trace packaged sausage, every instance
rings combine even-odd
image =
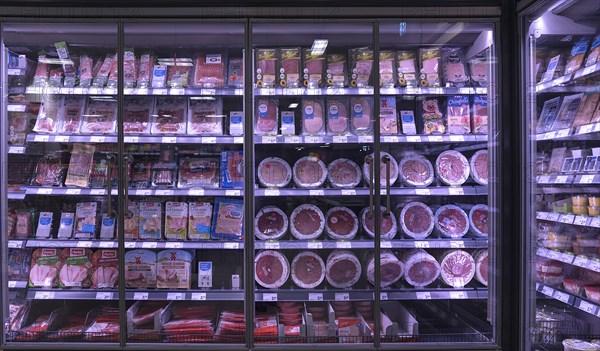
[[[278,53],[278,49],[270,49],[265,48],[261,49],[256,49],[256,66],[255,71],[256,87],[261,88],[271,88],[276,85],[277,71],[276,73],[277,67]]]
[[[244,182],[244,166],[243,151],[223,151],[221,154],[221,178],[220,187],[223,189],[230,189],[235,188],[239,189],[243,188]]]
[[[172,188],[176,186],[177,163],[174,160],[174,154],[172,149],[162,149],[160,152],[160,157],[159,161],[152,164],[152,187],[168,188]]]
[[[186,134],[187,99],[184,97],[158,97],[156,103],[156,111],[155,116],[152,122],[151,133],[154,134]]]
[[[113,89],[117,87],[119,78],[118,77],[118,66],[119,68],[118,61],[119,59],[116,57],[114,61],[112,63],[106,86]]]
[[[469,96],[449,96],[447,103],[447,134],[467,134],[471,132],[470,119],[470,111]]]
[[[200,99],[189,99],[187,130],[187,135],[223,135],[223,123],[224,119],[223,110],[223,100],[220,98],[210,100]]]
[[[334,87],[344,87],[348,85],[348,81],[347,60],[346,55],[342,54],[328,54],[327,59],[326,78],[327,86]]]
[[[211,238],[212,206],[209,202],[189,202],[189,223],[188,240],[207,240]]]
[[[417,72],[416,56],[415,52],[411,51],[396,51],[396,57],[397,71],[398,85],[402,87],[418,87],[419,78],[418,80],[419,75]]]
[[[97,221],[97,208],[98,204],[95,202],[84,202],[76,204],[75,223],[74,238],[79,239],[93,239],[96,237]]]
[[[136,61],[135,54],[133,48],[124,48],[123,67],[123,71],[124,88],[135,88],[138,78],[137,76],[138,72],[138,61]]]
[[[174,202],[168,201],[165,205],[165,238],[168,240],[186,240],[187,236],[188,214],[188,204],[184,202]]]
[[[244,85],[244,73],[243,69],[244,63],[242,58],[229,58],[228,72],[228,76],[227,85],[234,88],[242,88]]]
[[[243,240],[243,200],[221,198],[217,198],[215,202],[213,218],[213,230],[211,234],[211,239],[224,240]]]
[[[139,239],[139,206],[137,202],[128,202],[127,212],[128,212],[124,219],[124,239]]]
[[[153,70],[154,64],[154,58],[153,54],[149,53],[143,53],[140,57],[139,64],[139,68],[137,78],[137,87],[145,89],[150,87],[151,78]]]
[[[95,146],[90,144],[75,144],[72,151],[67,174],[65,181],[65,186],[89,187],[90,183],[90,177],[93,164],[93,158],[95,150]]]
[[[117,110],[118,110],[117,101],[113,99],[91,99],[88,101],[86,113],[83,117],[81,129],[81,134],[116,134]]]
[[[69,53],[67,43],[63,41],[64,42],[59,42],[55,43],[55,46],[58,57],[62,63],[62,68],[65,75],[65,87],[71,87],[75,86],[76,76],[77,70],[74,64]]]
[[[395,65],[394,52],[390,51],[380,51],[379,66],[380,82],[380,86],[386,88],[394,88],[396,81],[396,70]]]
[[[482,53],[475,56],[469,60],[469,69],[470,79],[472,86],[477,87],[487,87],[489,82],[488,76],[488,72],[489,64],[486,59],[485,53]]]
[[[312,88],[319,88],[323,82],[325,69],[325,55],[322,53],[317,53],[313,52],[310,48],[306,49],[303,49],[303,83],[305,87]]]
[[[351,79],[351,86],[356,87],[367,87],[372,86],[372,82],[371,75],[372,77],[373,59],[373,51],[368,48],[359,48],[357,49],[351,49],[349,55],[351,62]]]
[[[63,97],[58,95],[52,95],[48,94],[42,96],[42,100],[35,125],[32,130],[37,133],[56,133],[58,129],[59,123],[59,112],[63,103]]]
[[[354,133],[359,134],[368,134],[372,133],[373,129],[373,97],[352,97],[350,101],[351,115],[351,126]]]
[[[567,63],[565,67],[565,75],[571,74],[583,66],[583,61],[589,45],[590,41],[588,37],[583,37],[577,42],[573,46]]]
[[[321,135],[325,134],[325,108],[324,101],[321,99],[306,98],[302,100],[302,135]]]
[[[79,86],[86,88],[91,86],[93,78],[93,69],[94,63],[92,58],[85,54],[80,56],[79,63]]]
[[[171,88],[183,88],[188,87],[190,78],[191,68],[191,59],[179,58],[174,58],[169,60],[174,64],[167,66],[167,86]]]
[[[348,107],[348,99],[343,97],[339,98],[327,98],[327,134],[349,134],[349,121],[350,119]]]
[[[147,250],[132,250],[125,253],[125,283],[127,288],[136,288],[140,289],[155,288],[157,279],[156,270],[156,264],[157,256],[153,251]]]
[[[146,240],[161,240],[162,236],[161,234],[162,222],[162,205],[160,202],[144,201],[139,203],[139,239]]]
[[[152,162],[145,160],[138,160],[133,163],[131,170],[129,183],[131,188],[138,189],[145,189],[150,187],[151,183],[151,178]]]
[[[469,80],[469,76],[467,75],[463,52],[460,48],[443,48],[442,53],[445,83],[446,87],[462,87],[466,86]]]
[[[421,86],[426,87],[441,87],[441,76],[440,72],[441,68],[441,57],[442,59],[441,51],[439,47],[435,47],[433,48],[425,48],[419,49],[420,74],[419,77],[420,81],[419,82]]]
[[[473,103],[472,112],[473,116],[472,127],[474,134],[488,134],[488,103],[487,96],[481,95],[476,95],[473,99]]]
[[[111,70],[116,60],[116,54],[107,54],[93,80],[92,85],[95,87],[104,87],[107,83],[109,76]]]
[[[179,166],[179,178],[177,187],[181,189],[188,188],[202,188],[215,189],[219,188],[220,168],[220,160],[213,158],[190,158],[186,157],[180,159]]]
[[[293,88],[297,88],[301,85],[300,81],[301,71],[301,58],[302,54],[301,49],[302,48],[297,47],[293,48],[280,48],[279,51],[280,56],[279,85],[283,87]]]
[[[65,96],[63,100],[61,108],[59,112],[59,118],[60,124],[58,129],[58,133],[67,134],[79,134],[82,120],[85,109],[85,105],[86,101],[85,97],[77,96]]]
[[[441,104],[439,98],[426,97],[419,102],[417,99],[417,105],[419,109],[423,123],[423,134],[427,135],[432,134],[445,134],[446,129],[443,112],[442,114],[441,109]]]
[[[62,266],[59,273],[59,288],[89,288],[92,284],[92,250],[83,248],[67,248],[62,250],[62,254],[65,258],[65,262]]]
[[[35,175],[32,181],[32,185],[58,187],[62,186],[63,179],[65,175],[65,168],[60,157],[59,157],[53,153],[49,153],[40,158],[37,163],[35,171]]]
[[[195,70],[194,68],[193,86],[200,88],[221,88],[225,86],[225,81],[227,56],[225,52],[203,52],[198,54],[194,61]]]
[[[184,250],[162,250],[157,255],[156,267],[157,279],[157,288],[178,289],[190,289],[192,276],[191,271],[191,266],[193,258],[192,254]]]
[[[381,135],[397,135],[399,132],[397,116],[396,103],[396,98],[392,96],[393,97],[380,97],[380,131]]]
[[[588,67],[593,65],[600,61],[600,34],[597,34],[592,43],[585,63],[585,67]]]
[[[154,110],[155,99],[152,97],[124,96],[124,120],[123,129],[125,134],[150,134],[150,122],[151,116]]]
[[[38,223],[35,236],[37,238],[49,238],[51,233],[52,228],[53,216],[54,216],[53,212],[40,212],[38,220]]]
[[[71,212],[63,212],[61,215],[57,237],[59,239],[69,239],[72,237],[73,233],[75,213]]]
[[[256,101],[255,124],[255,134],[262,135],[277,135],[278,131],[278,125],[279,109],[278,111],[279,100],[272,98],[260,98]]]

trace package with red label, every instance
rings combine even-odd
[[[65,174],[65,168],[61,160],[61,158],[52,153],[51,153],[44,156],[38,160],[35,172],[35,176],[32,181],[32,185],[46,186],[50,186],[57,187],[62,186],[63,179]]]
[[[55,248],[42,248],[34,250],[32,255],[30,272],[29,277],[29,287],[53,288],[58,287],[59,281],[59,274],[58,274],[65,262],[66,258],[63,251]]]
[[[157,97],[155,117],[152,122],[151,131],[152,134],[186,134],[186,120],[188,103],[186,97]]]
[[[188,238],[191,240],[206,240],[210,239],[212,216],[212,205],[208,202],[191,202],[189,205],[189,225]]]
[[[203,52],[198,54],[194,61],[195,67],[194,71],[193,86],[200,88],[220,88],[225,86],[225,67],[227,60],[227,55],[223,52]]]
[[[116,134],[117,110],[117,103],[116,99],[96,99],[90,98],[87,105],[86,113],[83,117],[83,122],[81,128],[81,134]]]
[[[107,54],[105,58],[102,62],[99,69],[94,78],[92,84],[95,87],[104,87],[107,83],[113,65],[116,61],[116,54]]]
[[[95,146],[90,144],[75,144],[72,151],[67,174],[65,181],[65,186],[89,187],[90,183],[90,177],[93,164],[93,158],[95,150]]]
[[[83,248],[67,248],[62,250],[62,256],[66,258],[63,266],[61,267],[59,275],[59,287],[64,288],[89,288],[92,284],[92,276],[91,272],[92,264],[92,250]]]
[[[487,96],[474,95],[472,112],[473,116],[473,133],[478,134],[488,134],[488,103]]]
[[[433,48],[425,48],[419,49],[420,74],[419,77],[420,81],[420,85],[426,87],[441,87],[441,61],[442,57],[440,48],[435,47]]]
[[[63,103],[63,97],[58,95],[43,95],[42,100],[35,125],[33,128],[33,131],[39,133],[56,133],[58,129],[59,124],[60,110]]]
[[[107,250],[101,249],[94,252],[91,262],[92,264],[92,275],[91,273],[92,281],[92,288],[97,289],[118,287],[119,265],[117,250]]]
[[[225,118],[223,114],[223,100],[220,98],[216,98],[211,100],[197,99],[190,99],[189,102],[188,114],[187,133],[189,135],[223,135],[223,122]]]
[[[59,119],[60,123],[58,130],[58,133],[69,134],[78,134],[80,131],[82,117],[85,111],[85,105],[86,101],[85,97],[75,96],[65,96],[60,111]]]
[[[135,56],[134,50],[130,48],[126,48],[124,52],[123,71],[124,69],[123,76],[124,84],[125,88],[132,88],[136,86],[138,70],[137,69],[137,62]]]
[[[219,188],[220,170],[220,160],[213,158],[186,158],[188,157],[180,159],[179,167],[179,173],[178,188],[202,188],[215,189]]]
[[[243,200],[218,198],[215,201],[213,220],[213,231],[211,234],[211,239],[224,240],[243,240]]]
[[[469,96],[449,96],[447,103],[447,134],[467,134],[471,132],[470,121],[470,111]]]
[[[173,63],[167,66],[167,86],[171,88],[183,88],[188,87],[189,83],[190,76],[192,63],[190,58],[174,58],[169,61]]]

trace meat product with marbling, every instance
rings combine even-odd
[[[382,205],[380,208],[380,216],[379,221],[381,224],[380,228],[381,230],[381,239],[392,239],[396,236],[397,232],[397,224],[395,216],[391,214],[385,215],[386,208]],[[362,223],[363,230],[371,237],[374,237],[374,220],[375,216],[371,214],[371,213],[368,207],[362,210],[360,216]]]
[[[384,158],[388,157],[390,168],[390,180],[389,182],[391,187],[395,183],[398,177],[398,165],[395,159],[388,153],[384,152],[380,152],[380,181],[381,187],[385,187],[387,184],[387,165],[385,161],[384,163]],[[366,156],[363,166],[363,175],[367,183],[369,183],[371,179],[371,170],[372,164],[367,163],[367,158],[371,158],[374,163],[374,154],[369,154],[371,155]]]
[[[383,249],[380,254],[380,271],[381,287],[386,287],[392,285],[400,279],[404,273],[404,263],[397,258],[391,250]],[[368,280],[371,284],[375,284],[375,258],[373,253],[370,253],[366,262],[366,275]]]
[[[475,272],[475,263],[472,256],[468,252],[461,250],[451,250],[442,254],[440,261],[441,272],[440,275],[443,282],[448,285],[454,288],[461,288],[468,284],[473,279]]]
[[[265,187],[284,187],[288,185],[292,177],[291,169],[288,163],[282,159],[277,157],[269,157],[262,160],[259,165],[257,174],[260,183]]]
[[[288,218],[285,213],[275,206],[265,206],[257,214],[254,221],[255,235],[262,240],[268,240],[281,238],[286,232],[288,228]]]
[[[323,232],[325,225],[325,219],[323,213],[317,206],[309,204],[304,204],[295,208],[290,217],[292,235],[298,239],[303,240],[309,240],[318,238]]]
[[[442,236],[453,238],[459,238],[464,236],[469,229],[469,220],[464,210],[457,206],[453,205],[444,205],[437,210],[435,214],[435,226]]]
[[[316,287],[321,284],[324,279],[326,269],[325,264],[320,256],[313,252],[307,251],[301,252],[292,260],[291,271],[292,278],[295,284],[302,288],[311,289]]]
[[[400,159],[399,168],[399,175],[401,180],[405,185],[417,187],[427,187],[433,182],[434,176],[433,168],[430,161],[423,156],[418,154],[411,154]]]
[[[408,284],[417,287],[423,287],[431,284],[440,276],[440,266],[434,257],[422,249],[415,249],[404,252],[401,259],[405,264],[405,278]]]
[[[404,206],[400,214],[400,219],[399,219],[403,232],[410,237],[414,239],[423,239],[430,235],[434,227],[434,216],[432,210],[426,205],[420,202],[412,202]]]
[[[488,150],[479,150],[471,157],[470,161],[470,165],[473,179],[480,185],[488,185],[489,180],[488,163]]]
[[[279,252],[271,250],[266,250],[258,253],[255,258],[255,278],[257,283],[266,288],[272,289],[273,288],[280,288],[288,279],[290,272],[290,268],[288,260]]]
[[[357,257],[352,252],[345,250],[334,250],[328,257],[326,262],[326,279],[331,285],[337,288],[348,288],[354,285],[360,279],[361,271],[361,265]]]
[[[219,88],[225,86],[225,66],[226,58],[220,53],[211,53],[213,54],[200,53],[195,60],[194,81],[194,86],[201,88]]]
[[[352,210],[342,206],[331,208],[326,215],[326,231],[329,237],[333,239],[339,239],[350,240],[354,238],[358,231],[358,219]]]
[[[327,177],[327,169],[324,163],[319,158],[312,156],[301,157],[294,165],[293,170],[293,178],[296,185],[301,188],[317,188],[323,185]]]
[[[463,184],[468,178],[470,173],[469,164],[465,156],[459,152],[450,150],[441,153],[436,160],[436,171],[439,178],[445,183],[451,186],[458,186]]]
[[[488,214],[489,210],[487,205],[481,204],[473,206],[469,212],[469,218],[472,231],[476,236],[485,237],[487,238],[489,229],[488,220]]]
[[[279,103],[278,99],[260,98],[256,103],[255,128],[255,134],[261,135],[270,134],[278,134],[278,117],[279,113],[278,108]]]
[[[348,159],[342,158],[333,161],[329,164],[328,168],[328,172],[327,176],[330,183],[333,187],[340,188],[353,188],[357,186],[361,181],[362,175],[361,171],[358,165],[354,162]]]

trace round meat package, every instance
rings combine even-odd
[[[464,155],[457,151],[451,150],[442,152],[437,158],[435,164],[436,168],[436,172],[441,181],[450,186],[459,186],[466,182],[470,174],[469,164],[468,161]]]
[[[380,216],[379,220],[381,224],[381,239],[385,239],[389,240],[394,238],[397,233],[397,224],[395,216],[392,214],[386,216],[384,213],[386,209],[383,205],[380,208]],[[363,229],[370,237],[374,238],[374,214],[372,216],[368,207],[361,210],[360,216],[362,224]]]
[[[340,240],[350,240],[354,238],[358,231],[358,219],[354,212],[348,208],[339,206],[330,209],[326,214],[326,224],[325,228],[328,236],[333,239]]]
[[[482,249],[474,252],[473,256],[475,263],[475,279],[483,285],[488,286],[489,263],[488,258],[488,249]]]
[[[387,169],[386,163],[383,161],[386,156],[389,158],[390,170],[390,185],[393,185],[396,181],[398,177],[398,165],[395,159],[388,153],[384,152],[380,152],[380,156],[381,160],[380,165],[380,183],[383,188],[387,185],[387,175],[386,171]],[[366,162],[368,156],[374,159],[374,154],[371,154],[365,157],[365,161],[363,165],[363,174],[366,181],[369,184],[371,177],[370,165]]]
[[[435,223],[435,227],[443,237],[458,238],[463,237],[469,229],[469,221],[466,213],[458,206],[449,204],[441,207],[436,211],[434,223]]]
[[[470,166],[472,177],[478,184],[483,185],[488,185],[489,180],[488,163],[488,150],[479,150],[471,157],[470,162]]]
[[[299,159],[293,166],[293,178],[296,185],[301,188],[317,188],[323,185],[327,177],[327,169],[324,163],[316,157],[311,156],[307,156]]]
[[[400,224],[403,232],[410,237],[414,239],[423,239],[429,236],[433,230],[434,226],[434,215],[431,209],[423,203],[419,202],[411,202],[403,207],[399,217]]]
[[[443,253],[440,260],[441,271],[440,275],[444,283],[454,288],[461,288],[468,284],[473,278],[475,274],[476,268],[475,262],[472,256],[468,252],[461,250],[450,250]]]
[[[255,279],[257,283],[266,288],[273,289],[280,288],[288,279],[290,272],[290,266],[286,257],[279,252],[271,250],[266,250],[258,253],[255,258]]]
[[[361,271],[361,265],[357,257],[351,252],[347,250],[334,250],[328,257],[326,262],[326,279],[333,287],[340,288],[348,288],[354,285],[360,279]]]
[[[434,174],[433,167],[430,161],[423,156],[418,154],[411,154],[400,159],[399,168],[399,173],[400,179],[406,186],[421,187],[427,187],[434,181]]]
[[[290,217],[292,235],[298,239],[303,240],[309,240],[318,238],[323,232],[325,225],[325,218],[321,210],[317,206],[309,204],[304,204],[295,208]]]
[[[295,284],[302,288],[311,289],[316,287],[321,284],[325,277],[325,273],[326,269],[325,264],[320,256],[313,252],[307,251],[302,251],[292,260],[291,270],[292,278]]]
[[[391,250],[382,249],[380,255],[380,267],[381,287],[386,287],[398,282],[404,273],[404,263],[397,258]],[[375,284],[375,258],[373,253],[368,255],[366,274],[368,280],[371,284]]]
[[[345,158],[341,158],[333,161],[329,164],[327,173],[328,179],[331,185],[336,188],[355,188],[360,183],[362,176],[361,170],[357,164],[351,160]]]
[[[257,175],[260,183],[265,187],[274,187],[278,188],[287,186],[291,180],[292,176],[292,172],[288,163],[283,159],[276,157],[268,157],[261,161],[258,167]]]
[[[487,205],[482,204],[478,204],[473,206],[469,212],[469,219],[471,228],[474,235],[480,237],[487,238],[489,226],[488,225],[488,216],[489,210]]]
[[[409,285],[417,287],[424,287],[434,282],[440,276],[440,266],[434,257],[422,249],[413,249],[404,253],[401,260],[405,263],[405,279]]]
[[[254,232],[257,237],[262,240],[272,240],[281,238],[286,232],[288,228],[288,216],[281,210],[274,206],[266,206],[259,211],[255,217],[254,224]]]

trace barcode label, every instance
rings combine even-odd
[[[350,299],[349,293],[335,293],[335,300],[338,301],[349,301]]]
[[[262,139],[262,143],[265,144],[275,144],[276,142],[276,137],[274,136],[263,136]]]
[[[202,137],[202,139],[201,139],[203,144],[216,144],[216,137]]]
[[[323,196],[324,194],[324,190],[320,189],[315,189],[317,190],[309,190],[309,195],[312,196]]]
[[[448,190],[449,195],[464,195],[464,189],[461,187],[450,187]]]
[[[352,189],[342,189],[341,191],[341,195],[356,195],[356,190]]]
[[[345,241],[337,241],[336,244],[336,248],[341,249],[347,249],[351,248],[351,242]]]
[[[284,143],[291,144],[299,144],[300,142],[300,137],[296,136],[289,136],[284,138]]]
[[[465,292],[461,291],[457,291],[457,292],[452,291],[450,292],[449,293],[450,299],[466,299],[467,297]]]
[[[348,140],[346,136],[333,136],[333,143],[348,143]]]
[[[417,195],[422,195],[429,196],[431,194],[429,189],[415,189],[416,196]]]
[[[421,137],[419,136],[407,136],[406,138],[408,143],[409,142],[420,143],[421,141]]]
[[[179,242],[169,242],[165,243],[165,248],[168,249],[178,249],[183,247],[183,243]]]
[[[323,294],[321,293],[309,293],[308,298],[309,301],[323,301]]]
[[[203,301],[207,299],[207,294],[205,293],[192,293],[191,298],[191,300]]]
[[[148,300],[148,292],[134,292],[133,300]]]
[[[239,243],[231,242],[228,242],[224,243],[224,249],[239,249]]]

